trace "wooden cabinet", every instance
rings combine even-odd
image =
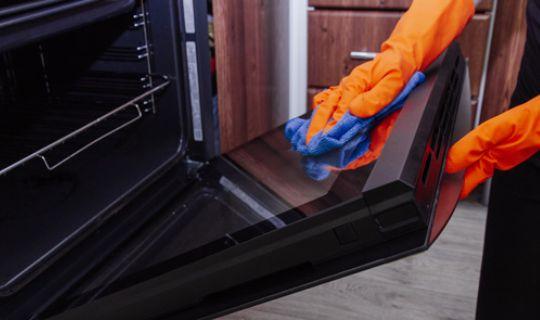
[[[381,42],[389,35],[400,16],[414,0],[309,0],[309,4],[315,9],[310,13],[309,30],[310,51],[309,60],[309,82],[311,87],[308,94],[310,98],[325,87],[336,84],[356,66],[361,62],[350,58],[350,51],[377,51]],[[469,61],[473,99],[473,112],[477,107],[482,75],[485,71],[487,75],[485,98],[482,102],[482,113],[481,122],[499,114],[507,109],[515,86],[526,36],[525,10],[527,5],[527,0],[498,0],[497,16],[493,17],[493,0],[483,0],[477,8],[477,14],[461,36],[459,40],[463,50]],[[492,47],[487,70],[483,70],[489,30],[491,19],[496,19]]]
[[[351,52],[355,51],[366,52],[377,52],[382,42],[388,38],[402,14],[401,12],[366,11],[350,10],[345,11],[327,10],[316,10],[309,13],[309,86],[322,88],[338,84],[341,78],[349,74],[353,68],[366,61],[351,58]],[[478,96],[484,61],[484,53],[487,47],[487,36],[489,28],[490,16],[486,14],[477,14],[459,39],[465,56],[469,59],[473,96]]]
[[[315,10],[309,13],[308,37],[309,41],[308,58],[309,63],[308,82],[311,87],[326,87],[338,84],[341,78],[349,74],[353,68],[364,61],[353,60],[350,55],[352,51],[365,51],[374,52],[378,51],[382,42],[389,36],[402,13],[394,12],[346,11]]]
[[[266,28],[261,26],[266,25],[268,15],[266,11],[260,9],[261,0],[234,0],[235,5],[230,5],[229,0],[213,0],[214,13],[216,54],[217,66],[218,70],[217,77],[221,148],[224,152],[228,151],[256,136],[270,125],[264,121],[269,119],[267,112],[271,109],[268,107],[269,95],[264,84],[269,82],[267,65],[259,62],[268,60],[268,45]],[[258,108],[247,108],[251,104],[257,104]],[[241,6],[243,10],[239,10],[237,6]],[[246,34],[246,30],[250,30],[250,34]]]
[[[526,39],[527,28],[526,23],[526,14],[527,0],[499,0],[498,6],[490,59],[490,65],[488,69],[487,78],[486,93],[482,108],[482,114],[481,121],[487,120],[505,111],[509,107],[511,98],[516,85],[517,80]]]
[[[471,91],[474,99],[477,99],[480,89],[482,75],[484,70],[485,54],[488,47],[488,38],[491,16],[490,14],[477,14],[465,29],[463,33],[457,40],[460,44],[464,54],[468,60],[470,72],[471,84]]]
[[[350,8],[377,9],[383,9],[406,10],[411,4],[414,0],[310,0],[309,3],[312,6],[318,7],[335,8],[343,8],[341,7]],[[492,9],[493,1],[491,0],[484,0],[477,6],[477,11],[483,11]]]
[[[304,93],[306,87],[307,61],[307,17],[308,9],[307,2],[286,0],[212,0],[212,23],[213,23],[215,50],[217,99],[219,120],[221,152],[227,152],[283,124],[292,117],[301,115],[306,112]]]
[[[281,97],[276,92],[277,75],[287,72],[288,64],[275,58],[276,48],[286,47],[288,42],[280,39],[286,39],[286,33],[275,31],[276,17],[284,16],[273,9],[277,0],[213,0],[217,69],[217,87],[222,151],[226,152],[275,127],[275,97]],[[313,95],[327,87],[335,85],[355,67],[365,61],[351,58],[351,52],[378,52],[382,42],[388,38],[397,22],[413,0],[308,0],[313,9],[309,11],[308,34],[309,49],[308,56],[309,105]],[[488,108],[504,108],[505,104],[496,98],[502,90],[507,97],[513,85],[510,80],[515,79],[515,72],[509,72],[507,64],[520,64],[506,61],[509,55],[514,58],[519,55],[522,41],[508,41],[516,38],[514,28],[506,28],[517,24],[513,15],[507,18],[505,12],[498,10],[496,28],[495,37],[504,47],[491,52],[491,61],[496,63],[496,70],[489,70],[487,92]],[[488,42],[488,35],[492,17],[493,1],[487,0],[482,2],[475,16],[458,40],[469,62],[473,100],[478,98],[480,90]],[[514,8],[518,3],[522,12],[525,0],[502,0],[502,8]],[[501,83],[499,87],[490,88],[489,83]],[[500,111],[488,112],[483,106],[484,114],[492,115]]]

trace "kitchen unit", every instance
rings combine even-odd
[[[221,65],[213,66],[213,57],[221,55],[219,46],[212,48],[213,35],[219,39],[221,28],[209,28],[209,16],[218,17],[217,6],[198,0],[136,0],[114,1],[78,0],[30,0],[5,2],[0,5],[0,107],[3,111],[0,128],[0,194],[2,206],[0,217],[0,319],[124,319],[211,318],[428,249],[445,226],[457,202],[462,176],[442,174],[448,145],[470,128],[470,87],[468,70],[459,45],[454,43],[426,73],[427,79],[410,97],[378,162],[352,171],[336,172],[324,181],[312,181],[303,171],[300,156],[289,150],[281,126],[273,127],[228,152],[220,152],[221,119],[224,108],[219,102]],[[239,101],[245,111],[251,106]]]

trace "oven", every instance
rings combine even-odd
[[[457,203],[462,176],[443,174],[448,146],[470,128],[469,82],[466,62],[455,44],[426,72],[427,80],[409,97],[378,162],[352,171],[334,172],[324,181],[312,181],[303,171],[300,157],[290,150],[280,126],[226,154],[219,153],[219,128],[211,70],[206,1],[184,0],[29,0],[3,2],[0,7],[0,219],[0,319],[186,319],[211,318],[428,249],[447,223]]]

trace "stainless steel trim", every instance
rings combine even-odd
[[[360,60],[374,60],[377,54],[376,52],[358,51],[354,51],[350,53],[350,55],[351,59]]]
[[[195,24],[195,20],[194,7],[193,0],[183,0],[184,18],[185,32],[193,34],[196,30]]]
[[[200,142],[204,140],[203,134],[201,113],[200,98],[199,76],[197,54],[197,50],[196,43],[192,41],[188,41],[186,44],[186,53],[188,70],[190,94],[191,108],[192,119],[193,135],[195,141]]]

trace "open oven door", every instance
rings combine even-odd
[[[164,205],[159,215],[128,241],[51,308],[43,314],[53,319],[186,319],[211,318],[426,250],[433,243],[448,221],[457,203],[462,180],[462,175],[447,176],[443,174],[447,150],[452,141],[461,137],[470,127],[470,95],[467,68],[458,46],[454,44],[427,74],[427,81],[413,92],[401,113],[382,155],[376,163],[352,171],[334,172],[324,181],[313,181],[304,174],[300,157],[291,151],[280,128],[206,164],[194,164],[189,173],[196,177],[191,184],[161,200]],[[168,185],[175,189],[173,178]]]

